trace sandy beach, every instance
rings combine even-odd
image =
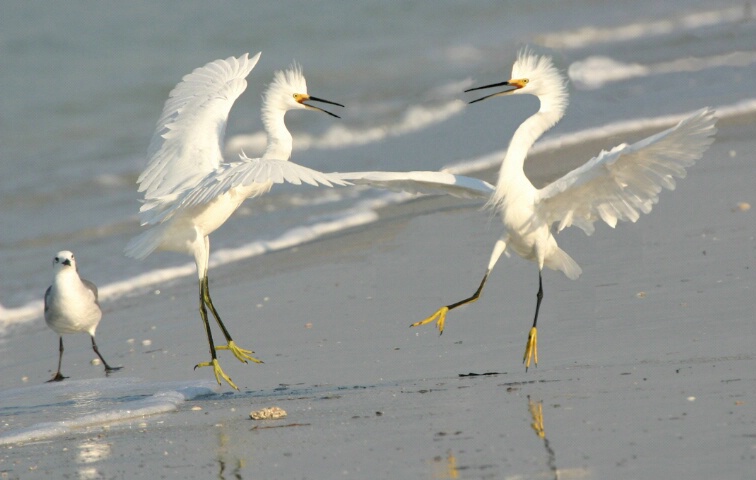
[[[616,478],[750,478],[756,466],[754,316],[754,212],[737,205],[753,201],[753,115],[720,121],[717,141],[674,192],[664,192],[653,212],[635,224],[621,224],[614,231],[602,224],[591,238],[572,228],[557,239],[584,269],[577,282],[549,270],[544,275],[545,297],[540,320],[539,365],[526,373],[521,362],[537,289],[537,269],[517,256],[500,261],[480,301],[450,314],[442,337],[432,326],[410,329],[407,325],[474,291],[502,226],[476,203],[428,197],[382,211],[380,222],[295,248],[216,268],[212,280],[213,296],[234,338],[266,362],[262,365],[243,365],[226,355],[220,361],[242,391],[219,388],[179,404],[176,411],[78,428],[46,440],[4,445],[0,451],[0,478],[507,478]],[[63,383],[38,386],[41,396],[70,402],[69,411],[79,416],[104,406],[87,402],[87,393],[107,382],[172,382],[205,380],[213,388],[211,371],[191,369],[208,354],[196,308],[194,280],[190,277],[159,287],[159,293],[123,298],[109,305],[97,336],[100,349],[110,363],[125,367],[108,378],[89,361],[93,355],[84,336],[67,339]],[[43,382],[55,366],[54,335],[39,321],[31,332],[17,338],[8,352],[19,359],[4,368],[5,408],[38,408],[34,424],[54,420],[22,390]],[[528,164],[534,183],[550,179],[555,158],[542,154]],[[271,406],[285,409],[287,418],[254,422],[249,411]],[[577,160],[591,157],[598,147],[588,144],[559,153]],[[5,433],[29,427],[28,418],[22,415],[2,419]]]

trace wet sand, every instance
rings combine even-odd
[[[498,220],[474,204],[443,198],[425,198],[385,211],[379,223],[293,249],[214,269],[211,276],[214,301],[238,344],[254,349],[264,365],[244,365],[221,353],[221,364],[242,390],[236,393],[224,385],[217,393],[183,403],[176,412],[83,429],[46,441],[0,447],[1,478],[510,478],[750,478],[756,466],[756,386],[754,274],[755,212],[736,209],[739,202],[753,203],[753,117],[720,122],[717,141],[674,192],[663,192],[652,214],[613,230],[602,224],[591,238],[572,228],[556,238],[584,270],[577,282],[551,271],[544,272],[545,297],[539,321],[539,365],[526,373],[521,363],[537,290],[537,267],[517,257],[500,260],[480,301],[450,313],[442,336],[431,326],[409,329],[407,325],[475,291],[501,227]],[[164,286],[159,293],[124,298],[108,306],[97,342],[109,363],[125,366],[114,377],[156,382],[213,378],[209,369],[191,370],[209,354],[196,308],[195,280],[188,279]],[[43,382],[56,365],[55,337],[41,322],[11,350],[18,356],[5,370],[10,388]],[[64,372],[72,383],[103,374],[89,362],[88,338],[67,339]],[[559,173],[544,168],[562,159],[534,158],[528,172],[541,182]],[[270,406],[282,407],[289,416],[273,421],[251,421],[249,411]],[[584,145],[562,154],[582,161],[597,153],[598,145]],[[4,418],[3,430],[24,427]]]

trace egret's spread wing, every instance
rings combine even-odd
[[[154,224],[163,222],[179,211],[207,203],[235,188],[244,188],[244,194],[249,198],[258,196],[267,192],[272,185],[286,182],[298,185],[304,183],[315,186],[322,185],[331,187],[335,184],[343,186],[350,183],[340,178],[340,174],[320,172],[289,161],[257,158],[251,160],[242,153],[238,162],[224,163],[207,175],[194,187],[186,191],[171,202],[166,202],[159,199],[155,202],[146,201],[140,211],[150,212],[142,217],[143,223]],[[159,204],[167,204],[167,208],[160,208]]]
[[[234,102],[246,88],[246,77],[257,63],[260,53],[250,59],[246,53],[238,58],[231,57],[211,62],[183,77],[182,81],[170,92],[148,149],[148,165],[138,179],[140,193],[144,192],[145,199],[152,199],[178,193],[193,186],[209,173],[218,168],[222,160],[221,145],[229,112]]]
[[[479,198],[488,199],[494,190],[494,186],[484,181],[474,178],[444,172],[430,171],[396,172],[388,172],[376,171],[374,172],[351,172],[338,174],[341,179],[351,183],[408,192],[416,194],[447,194],[461,198]]]
[[[619,220],[635,222],[640,216],[639,212],[649,213],[663,187],[671,190],[675,188],[675,177],[685,178],[686,168],[693,165],[714,140],[716,118],[712,109],[704,108],[669,129],[630,145],[621,145],[609,151],[603,151],[595,158],[538,191],[537,206],[539,215],[549,223],[559,222],[559,230],[574,224],[590,235],[594,230],[593,223],[600,218],[613,228]]]

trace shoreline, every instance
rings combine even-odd
[[[467,295],[476,287],[500,229],[497,219],[473,205],[441,198],[424,198],[382,211],[380,221],[291,249],[217,267],[211,277],[214,300],[238,345],[254,349],[265,365],[245,365],[222,353],[221,364],[242,390],[238,394],[227,388],[180,403],[173,412],[78,429],[47,440],[2,446],[0,470],[22,478],[55,475],[153,478],[161,475],[203,479],[211,475],[248,478],[416,477],[578,478],[737,477],[752,470],[752,405],[756,357],[753,353],[753,211],[735,212],[731,208],[751,190],[752,164],[747,154],[754,142],[748,122],[722,122],[717,141],[674,192],[664,192],[651,214],[613,229],[600,226],[591,238],[574,229],[559,234],[558,242],[585,270],[575,282],[548,270],[544,276],[545,295],[539,323],[540,365],[525,372],[520,362],[534,305],[537,274],[533,264],[516,257],[500,260],[480,301],[450,314],[442,337],[432,326],[409,329],[408,325],[446,303]],[[101,352],[125,369],[105,379],[84,336],[68,340],[63,369],[71,381],[90,387],[55,393],[67,384],[41,386],[55,365],[55,335],[40,326],[13,339],[4,370],[8,388],[20,389],[1,434],[129,401],[115,386],[133,380],[142,387],[137,395],[153,395],[175,382],[208,383],[213,374],[191,366],[207,359],[207,345],[196,310],[194,280],[187,277],[160,286],[160,294],[123,297],[109,304],[97,335]],[[276,405],[288,411],[287,418],[261,424],[248,419],[250,410]],[[544,438],[531,427],[540,404]],[[591,145],[568,154],[591,155]],[[24,398],[23,390],[36,392],[33,400]]]

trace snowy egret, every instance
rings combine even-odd
[[[418,326],[435,321],[439,332],[443,332],[446,315],[449,311],[478,299],[495,264],[508,247],[522,257],[538,264],[539,277],[535,314],[526,345],[523,361],[527,370],[532,358],[537,366],[537,321],[543,295],[542,272],[544,267],[562,271],[569,279],[576,279],[582,270],[569,255],[559,248],[551,230],[551,225],[558,222],[557,232],[573,224],[589,235],[594,231],[594,221],[601,219],[613,228],[619,220],[635,222],[641,213],[650,213],[663,187],[672,190],[675,186],[675,177],[681,178],[710,145],[716,132],[714,112],[706,107],[684,119],[675,126],[631,145],[623,144],[600,154],[583,165],[541,189],[536,189],[524,174],[523,165],[530,148],[539,137],[562,118],[569,102],[565,81],[548,56],[539,56],[524,48],[514,63],[511,80],[471,89],[467,91],[499,87],[507,89],[469,102],[473,103],[493,97],[514,94],[531,94],[539,98],[540,110],[521,124],[514,134],[500,169],[497,185],[491,192],[487,205],[501,216],[505,229],[503,236],[495,243],[485,274],[477,289],[470,297],[442,307],[429,317],[410,326]],[[437,182],[420,171],[405,175],[390,173],[385,185],[411,188],[413,184],[421,184],[424,189]],[[366,172],[361,175],[351,174],[342,178],[358,183],[364,178],[368,184],[373,180],[380,181],[380,172]],[[435,186],[440,190],[463,183],[459,177]],[[484,193],[486,185],[478,185],[469,192],[475,195]]]
[[[284,183],[321,185],[346,184],[337,177],[312,170],[289,161],[292,149],[292,137],[284,122],[285,112],[296,109],[312,109],[340,118],[334,114],[306,102],[319,102],[343,107],[343,105],[309,95],[301,67],[296,64],[284,71],[278,71],[264,94],[261,115],[268,137],[266,150],[261,158],[252,159],[241,153],[239,161],[224,163],[221,150],[228,114],[233,104],[246,88],[246,78],[259,60],[260,52],[251,58],[246,55],[213,61],[185,76],[169,95],[148,149],[148,164],[138,179],[138,192],[144,192],[144,202],[140,210],[141,223],[149,228],[130,242],[126,249],[127,256],[142,259],[157,249],[194,255],[199,281],[199,310],[207,335],[211,357],[210,361],[199,363],[194,368],[211,366],[219,385],[222,377],[232,388],[239,389],[223,371],[217,359],[216,350],[229,350],[241,362],[262,362],[252,356],[254,352],[237,346],[222,321],[211,299],[208,279],[209,235],[223,224],[246,198],[257,197],[269,191],[274,183]],[[215,347],[207,316],[209,307],[228,344]]]
[[[52,285],[46,290],[44,298],[44,314],[46,323],[59,337],[59,360],[56,374],[47,382],[60,381],[65,379],[61,372],[62,357],[64,349],[62,335],[87,332],[90,336],[93,350],[101,360],[107,373],[121,369],[121,367],[110,367],[100,353],[95,341],[95,331],[102,317],[102,313],[98,301],[98,292],[95,284],[79,276],[74,255],[69,251],[59,251],[53,259],[54,276]]]

